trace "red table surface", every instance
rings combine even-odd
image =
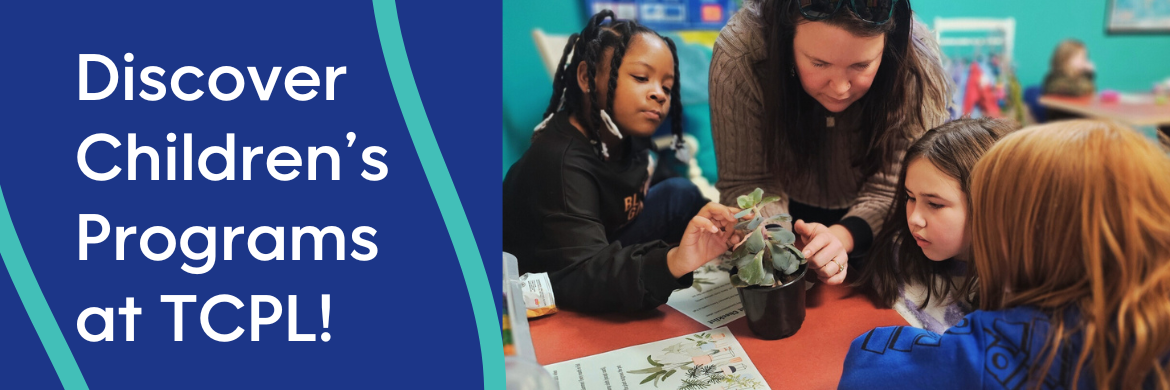
[[[808,291],[806,318],[800,330],[793,336],[780,340],[761,340],[750,331],[745,318],[738,319],[727,325],[772,389],[835,389],[839,381],[845,357],[851,342],[858,336],[878,326],[908,325],[895,310],[878,308],[865,296],[846,286],[830,286],[819,283]],[[531,333],[538,362],[546,365],[707,330],[705,326],[668,306],[664,305],[647,313],[590,315],[563,310],[550,316],[530,320]]]

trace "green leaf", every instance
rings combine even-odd
[[[776,281],[774,274],[770,272],[764,274],[764,277],[759,284],[759,285],[764,286],[771,286],[775,285]]]
[[[779,196],[768,196],[770,197],[763,198],[760,202],[761,205],[778,201],[781,199]]]
[[[638,374],[648,374],[660,371],[662,371],[662,369],[657,367],[652,367],[648,368],[628,371],[629,373]]]
[[[677,371],[676,369],[672,369],[672,370],[666,372],[666,374],[662,376],[663,381],[664,380],[673,374]]]
[[[741,280],[738,275],[731,275],[730,277],[730,281],[733,286],[738,287],[747,287],[748,285]]]
[[[767,218],[765,222],[771,223],[772,222],[788,222],[792,219],[790,215],[786,214],[777,214]]]
[[[737,203],[740,209],[749,209],[753,206],[752,199],[750,195],[742,195],[737,198]]]
[[[756,188],[750,195],[751,196],[752,206],[758,205],[762,199],[764,191],[760,188]]]
[[[656,367],[663,367],[663,364],[657,362],[652,359],[650,355],[648,355],[647,358],[648,362],[652,365]]]
[[[745,241],[740,247],[742,249],[747,252],[741,252],[741,255],[752,255],[763,250],[765,246],[765,242],[762,231],[757,230],[753,230],[748,236]]]
[[[751,222],[749,221],[743,221],[736,224],[735,227],[736,230],[746,230],[747,225]]]
[[[768,228],[768,230],[772,237],[771,241],[775,244],[783,246],[784,245],[794,244],[796,238],[794,234],[790,231],[782,227],[773,226]]]
[[[641,380],[640,384],[644,384],[649,382],[653,380],[657,377],[663,372],[659,371],[649,376],[642,381]]]
[[[764,251],[759,251],[753,257],[737,266],[738,268],[740,278],[746,283],[750,285],[760,285],[764,282],[765,275],[762,263],[763,261]]]
[[[772,264],[775,269],[786,274],[791,263],[795,261],[787,251],[774,247],[773,250]]]
[[[751,213],[754,210],[750,208],[745,208],[745,209],[738,213],[733,216],[737,219],[739,219]]]
[[[765,284],[772,285],[775,281],[773,274],[775,271],[771,263],[773,262],[767,260],[768,255],[765,255],[765,259],[761,263],[764,270],[764,276],[760,284]]]
[[[783,270],[786,275],[791,275],[795,273],[799,268],[800,264],[798,260],[790,254],[786,254],[787,264]]]
[[[797,272],[797,268],[800,268],[800,261],[791,252],[787,251],[787,247],[777,246],[772,248],[773,253],[772,264],[774,266],[786,275],[790,275],[795,272]]]
[[[788,244],[783,247],[786,249],[799,259],[802,260],[802,265],[804,260],[806,260],[802,252],[794,246],[792,244]]]
[[[764,234],[761,232],[751,232],[743,240],[743,244],[739,244],[739,246],[735,248],[735,251],[731,251],[731,259],[736,259],[755,254],[764,248]]]
[[[747,226],[748,231],[749,230],[756,230],[762,222],[763,220],[762,216],[758,214],[755,215],[755,216],[750,222]]]
[[[749,267],[753,261],[754,255],[749,253],[745,253],[744,255],[734,260],[735,266],[738,270],[739,274],[742,275],[744,267]],[[741,276],[741,279],[747,280]]]

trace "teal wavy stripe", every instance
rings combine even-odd
[[[495,305],[481,257],[465,213],[434,135],[419,95],[406,52],[394,0],[374,0],[373,5],[381,45],[395,94],[415,148],[417,152],[451,238],[467,286],[477,328],[483,362],[484,389],[504,389],[504,366],[502,338],[499,322],[496,316]]]
[[[86,382],[37,282],[17,235],[4,199],[2,190],[0,190],[0,254],[9,273],[24,307],[30,318],[38,335],[65,390],[88,389]]]

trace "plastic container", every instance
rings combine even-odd
[[[558,385],[546,369],[537,363],[528,324],[525,305],[523,301],[518,272],[517,259],[511,254],[503,252],[503,319],[502,324],[504,332],[505,352],[506,390],[558,390]]]

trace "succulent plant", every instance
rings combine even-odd
[[[736,229],[743,233],[744,238],[733,250],[731,256],[731,264],[735,267],[737,272],[731,275],[732,284],[738,287],[761,286],[775,286],[787,282],[784,277],[795,274],[807,261],[801,252],[794,245],[796,238],[795,234],[781,226],[772,223],[791,222],[791,215],[779,214],[766,218],[762,217],[761,206],[781,199],[775,196],[762,198],[763,190],[758,188],[752,193],[738,197],[737,202],[742,211],[735,216],[741,218],[751,215],[755,216],[751,220],[738,223]]]

